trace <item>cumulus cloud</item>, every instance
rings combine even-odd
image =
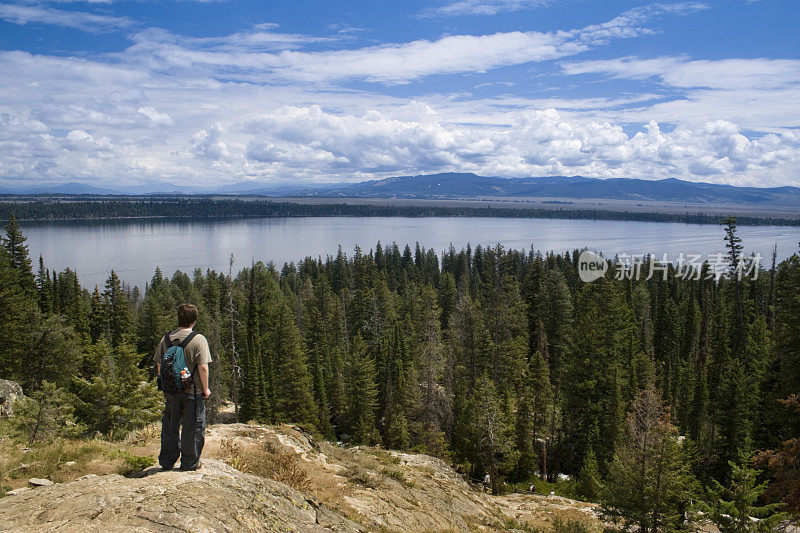
[[[797,184],[796,172],[800,158],[800,136],[790,130],[778,134],[746,135],[737,124],[720,119],[699,125],[664,128],[654,121],[631,133],[613,122],[565,118],[555,109],[516,111],[509,125],[465,125],[451,122],[424,102],[416,102],[384,112],[372,110],[357,114],[328,111],[316,105],[281,107],[258,113],[241,113],[236,120],[218,120],[192,132],[175,132],[164,141],[144,137],[136,143],[114,140],[98,131],[111,131],[120,136],[118,129],[73,129],[64,135],[40,120],[19,115],[3,115],[0,121],[0,175],[18,177],[32,171],[52,179],[78,175],[99,177],[122,173],[143,178],[164,178],[193,175],[211,178],[242,176],[266,180],[334,180],[441,171],[466,171],[499,176],[582,175],[605,177],[676,177],[730,183]]]
[[[517,113],[513,126],[502,128],[469,127],[426,120],[401,120],[373,111],[356,116],[330,113],[317,106],[285,107],[257,116],[229,129],[231,135],[247,145],[246,150],[236,156],[252,170],[259,170],[268,175],[279,175],[283,172],[343,177],[368,174],[454,170],[508,176],[576,174],[606,177],[680,177],[689,179],[712,176],[723,182],[737,181],[736,173],[779,172],[782,167],[797,161],[800,149],[794,139],[771,134],[756,138],[743,135],[735,124],[725,121],[710,122],[699,128],[679,127],[665,133],[654,121],[629,137],[621,126],[605,122],[573,122],[563,119],[555,109]]]
[[[228,159],[230,155],[228,145],[220,139],[224,133],[224,128],[221,123],[215,123],[208,128],[195,133],[192,137],[190,143],[190,151],[197,156],[217,161]]]
[[[72,151],[81,151],[85,152],[94,151],[110,151],[112,147],[109,139],[104,137],[97,139],[85,131],[81,130],[70,130],[60,144],[66,149]]]

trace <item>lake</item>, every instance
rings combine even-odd
[[[337,253],[339,244],[349,256],[357,244],[367,253],[379,241],[385,245],[396,241],[400,247],[417,242],[440,253],[453,244],[458,250],[469,244],[493,245],[499,243],[508,248],[564,251],[587,247],[605,255],[650,253],[673,260],[681,253],[714,254],[724,251],[722,227],[712,225],[646,222],[497,218],[320,217],[169,221],[165,220],[26,223],[21,225],[27,237],[34,268],[41,254],[48,268],[59,270],[69,267],[76,271],[83,286],[90,288],[104,283],[112,268],[129,284],[144,287],[158,265],[169,277],[177,270],[192,273],[195,268],[214,269],[227,273],[230,254],[235,254],[234,272],[256,261],[273,261],[279,266],[288,261],[297,261],[307,256],[324,256]],[[800,227],[742,226],[738,229],[746,252],[760,253],[768,267],[773,246],[777,244],[779,261],[798,250]]]

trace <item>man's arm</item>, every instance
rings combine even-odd
[[[157,368],[157,372],[160,376],[160,364],[161,358],[166,348],[162,345],[164,345],[164,339],[162,338],[156,348],[154,352],[153,360],[155,363]]]
[[[208,386],[209,370],[208,364],[202,364],[197,366],[197,370],[199,374],[201,385],[203,392],[203,397],[206,398],[210,397],[211,392]]]

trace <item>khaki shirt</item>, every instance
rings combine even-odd
[[[209,346],[205,337],[201,334],[197,334],[189,343],[184,350],[184,354],[189,371],[194,372],[193,377],[196,386],[198,390],[198,394],[202,394],[202,386],[199,374],[199,371],[194,371],[196,365],[208,364],[212,362]],[[162,358],[166,351],[166,347],[163,336],[155,351],[153,361],[160,366]],[[176,339],[182,341],[191,333],[192,329],[178,329],[170,332],[170,338],[174,343]]]

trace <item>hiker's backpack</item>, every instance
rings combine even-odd
[[[195,383],[192,375],[197,369],[197,365],[190,373],[187,367],[184,349],[198,333],[190,332],[188,336],[182,341],[176,342],[171,339],[169,333],[165,334],[164,341],[166,348],[165,352],[162,356],[159,376],[164,393],[178,393],[183,392],[190,388]]]

